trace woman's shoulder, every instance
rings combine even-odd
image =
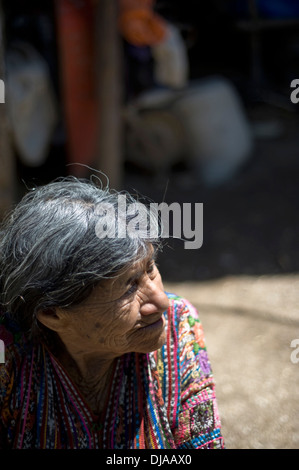
[[[5,343],[6,347],[10,347],[14,345],[25,346],[29,341],[27,337],[19,325],[8,313],[4,313],[0,312],[0,339]]]
[[[166,292],[170,302],[169,309],[171,313],[172,311],[180,322],[186,320],[190,323],[191,327],[193,323],[199,321],[199,314],[197,308],[186,298],[173,293]]]
[[[1,353],[0,371],[0,375],[2,378],[8,374],[10,375],[13,369],[17,369],[20,365],[27,351],[30,346],[30,342],[26,336],[21,330],[18,324],[6,313],[0,313],[0,336],[2,355]]]
[[[200,315],[196,307],[186,298],[172,293],[167,293],[170,303],[168,311],[168,320],[176,325],[176,332],[181,347],[189,343],[190,346],[196,355],[199,350],[206,350],[206,345],[204,332],[200,318]]]

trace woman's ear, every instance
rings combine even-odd
[[[53,308],[49,308],[37,311],[37,318],[41,324],[54,331],[58,332],[62,329],[65,324],[65,319],[61,309],[54,307]]]

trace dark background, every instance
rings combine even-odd
[[[299,78],[299,26],[296,15],[290,16],[282,7],[279,16],[260,10],[260,20],[275,20],[271,28],[263,27],[256,35],[250,28],[252,24],[247,2],[219,1],[200,2],[196,0],[174,1],[160,1],[156,5],[157,12],[180,27],[187,45],[190,64],[190,80],[199,79],[217,74],[227,78],[232,81],[239,93],[250,123],[273,123],[279,131],[254,138],[254,149],[249,160],[232,180],[216,188],[211,188],[196,180],[184,162],[174,167],[160,179],[148,171],[124,161],[124,178],[123,187],[133,192],[137,191],[157,202],[202,202],[204,206],[204,242],[200,250],[185,250],[182,241],[168,240],[160,257],[160,268],[164,279],[172,281],[209,279],[230,274],[272,274],[297,272],[299,267],[298,244],[299,225],[298,218],[299,198],[298,105],[293,105],[290,100],[290,83],[295,78]],[[57,97],[61,97],[55,31],[55,22],[51,2],[25,2],[7,1],[3,3],[6,15],[6,40],[8,44],[17,37],[29,39],[46,58]],[[46,163],[38,168],[27,168],[16,155],[19,198],[26,190],[26,185],[45,183],[58,176],[66,175],[66,136],[62,118],[53,140]],[[36,15],[44,14],[48,19],[48,36],[36,20]],[[297,6],[290,2],[294,12]]]

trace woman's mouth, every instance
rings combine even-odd
[[[140,328],[140,329],[144,331],[147,330],[147,331],[161,328],[163,325],[164,327],[165,321],[164,316],[161,316],[158,320],[150,324],[144,326]]]

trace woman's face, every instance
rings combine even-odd
[[[165,321],[163,313],[168,307],[169,303],[168,298],[164,291],[161,277],[154,260],[152,247],[149,254],[145,259],[136,263],[128,270],[116,278],[107,280],[95,288],[90,296],[84,302],[68,311],[58,309],[58,313],[64,322],[64,326],[58,333],[66,346],[71,345],[72,349],[77,348],[77,352],[88,353],[102,354],[113,358],[129,352],[137,352],[146,353],[160,348],[165,341]]]

